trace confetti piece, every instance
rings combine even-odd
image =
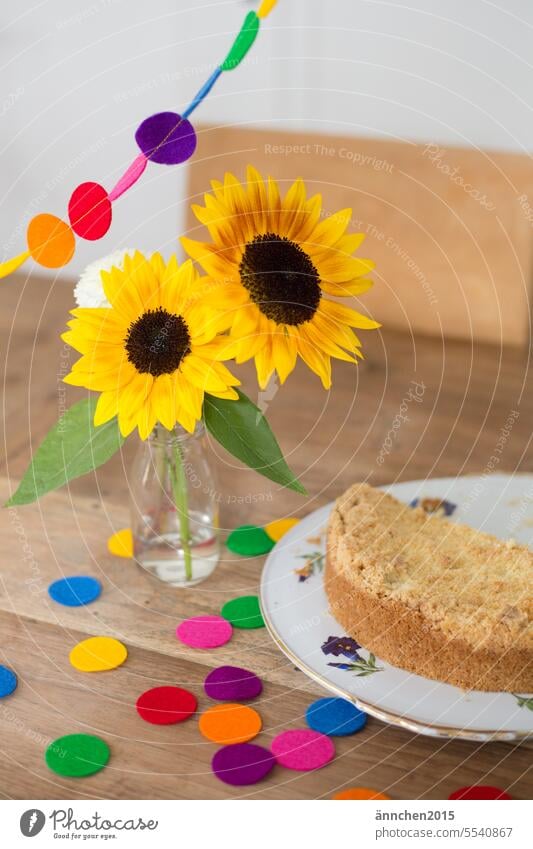
[[[222,73],[222,67],[217,67],[213,73],[202,87],[197,93],[190,104],[183,113],[182,118],[188,118],[191,113],[196,109],[209,93]]]
[[[371,788],[363,787],[354,787],[352,788],[348,788],[333,795],[332,800],[390,800],[389,796]]]
[[[195,648],[207,649],[222,646],[230,640],[233,632],[232,626],[226,619],[219,616],[207,616],[201,616],[193,617],[183,621],[177,628],[176,633],[179,640],[186,645]]]
[[[2,698],[11,695],[17,687],[18,681],[16,674],[9,668],[3,665],[0,665],[0,698]]]
[[[108,551],[113,555],[125,558],[130,558],[134,556],[133,543],[133,537],[131,529],[126,528],[117,532],[110,537],[107,542]]]
[[[73,231],[82,238],[93,241],[103,237],[110,227],[112,218],[112,207],[107,192],[104,187],[94,182],[85,182],[76,188],[72,194],[68,206],[69,219]]]
[[[101,592],[101,583],[96,579],[89,576],[73,576],[68,578],[58,580],[49,585],[48,590],[49,596],[58,603],[70,607],[76,607],[85,605],[90,603],[99,597]]]
[[[273,739],[271,746],[271,751],[279,764],[289,769],[300,771],[314,770],[323,767],[332,760],[335,754],[335,748],[330,738],[313,730],[301,729],[284,731]]]
[[[274,542],[268,535],[263,528],[252,525],[242,525],[231,532],[227,539],[226,544],[229,550],[235,553],[246,556],[258,556],[270,552],[274,546]]]
[[[223,71],[228,71],[237,67],[243,60],[252,46],[257,36],[259,29],[260,21],[257,15],[254,11],[249,11],[240,30],[226,58],[221,66]]]
[[[279,541],[291,528],[298,524],[300,520],[295,518],[285,518],[283,519],[276,520],[267,524],[264,529],[268,536],[275,542]]]
[[[75,249],[75,238],[70,226],[56,216],[47,213],[43,213],[34,217],[29,223],[27,231],[27,242],[29,251],[33,259],[43,267],[56,268],[66,265],[74,255]]]
[[[109,194],[109,200],[114,201],[124,194],[128,189],[134,185],[143,173],[146,167],[148,160],[144,154],[140,153],[119,180]]]
[[[127,658],[127,649],[121,642],[113,638],[100,636],[86,639],[77,644],[70,652],[69,659],[72,666],[80,671],[87,672],[94,672],[110,670],[120,666]]]
[[[217,778],[226,783],[235,786],[245,786],[257,783],[269,774],[275,765],[275,759],[269,751],[262,747],[255,744],[243,743],[225,747],[217,751],[212,760],[212,769]]]
[[[146,158],[159,164],[172,165],[184,162],[192,156],[196,147],[196,134],[190,122],[176,113],[170,112],[162,112],[151,116],[143,121],[137,130],[135,136],[136,142]]]
[[[46,765],[58,775],[70,777],[83,777],[97,773],[106,766],[110,757],[110,748],[100,737],[84,734],[72,734],[58,738],[49,745],[45,754]]]
[[[262,723],[260,715],[252,708],[245,705],[231,703],[213,706],[202,714],[199,721],[199,729],[203,736],[209,740],[218,744],[231,745],[242,743],[252,740],[261,731]]]
[[[243,668],[232,666],[222,666],[209,673],[204,682],[204,688],[208,697],[220,701],[243,701],[255,698],[262,692],[262,682],[255,674]]]
[[[25,251],[17,256],[6,261],[0,264],[0,279],[6,277],[12,273],[24,263],[28,259],[30,255],[30,251]]]
[[[263,0],[257,12],[258,18],[263,19],[267,17],[271,12],[277,4],[278,0]]]
[[[363,728],[367,721],[367,714],[359,709],[351,702],[343,698],[331,697],[320,699],[309,705],[306,711],[306,720],[310,728],[316,731],[329,736],[345,736],[355,733]]]
[[[448,800],[508,800],[513,798],[508,793],[494,786],[486,785],[474,785],[462,787],[450,794]]]
[[[265,627],[264,620],[260,608],[258,596],[242,596],[233,599],[224,604],[221,611],[221,615],[235,627],[243,629],[253,629]]]
[[[152,724],[163,725],[179,723],[187,719],[196,712],[197,700],[195,696],[187,690],[174,686],[159,686],[146,691],[137,699],[136,706],[137,711],[142,719]]]

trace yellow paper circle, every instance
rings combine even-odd
[[[42,266],[49,268],[57,268],[66,265],[72,257],[75,251],[75,239],[73,231],[68,224],[54,215],[42,213],[34,217],[29,223],[27,231],[27,242],[29,251],[33,259]]]
[[[111,536],[107,542],[108,551],[113,555],[125,558],[129,558],[133,557],[133,538],[131,529],[127,528],[124,528]]]
[[[286,518],[272,521],[263,528],[270,538],[276,542],[280,540],[291,528],[298,524],[300,520],[295,518]]]
[[[125,646],[119,641],[110,637],[92,637],[79,642],[71,651],[69,657],[71,665],[80,671],[93,672],[110,670],[119,666],[126,660],[128,652]]]
[[[257,16],[261,19],[266,18],[277,4],[277,0],[263,0],[257,12]]]

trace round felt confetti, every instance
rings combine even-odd
[[[243,701],[255,698],[262,692],[262,682],[255,674],[245,669],[233,666],[222,666],[209,673],[204,682],[204,688],[208,697],[220,701]]]
[[[202,714],[199,721],[199,731],[209,740],[219,744],[230,745],[247,742],[255,737],[261,731],[262,723],[260,715],[252,708],[245,705],[231,703],[213,706]]]
[[[270,552],[274,546],[274,542],[264,529],[260,527],[252,525],[242,525],[231,532],[226,542],[228,549],[233,552],[245,556],[258,556]]]
[[[289,530],[299,523],[299,520],[295,518],[285,518],[283,519],[276,520],[267,524],[264,529],[269,537],[276,542],[280,540]]]
[[[141,718],[150,723],[160,725],[175,724],[185,720],[195,713],[197,706],[197,699],[190,691],[174,686],[159,686],[146,691],[137,699],[136,708]]]
[[[132,558],[134,553],[133,546],[133,536],[130,528],[124,528],[111,536],[107,542],[108,551],[112,554],[116,556],[127,558]]]
[[[58,775],[72,777],[82,777],[91,775],[101,770],[109,762],[110,752],[108,745],[98,736],[84,734],[72,734],[58,738],[48,746],[45,755],[47,766]]]
[[[67,578],[58,580],[49,585],[48,592],[51,598],[58,603],[70,607],[75,607],[88,604],[98,598],[101,592],[101,583],[96,579],[89,576],[74,576]]]
[[[66,265],[72,257],[75,251],[75,238],[70,226],[56,216],[47,213],[43,213],[34,217],[29,223],[27,231],[27,240],[28,248],[33,259],[42,266],[50,268],[56,268]]]
[[[320,699],[309,705],[306,711],[306,720],[310,728],[328,736],[343,736],[352,734],[362,729],[367,721],[367,714],[359,709],[351,702],[343,698],[332,697]]]
[[[87,240],[96,240],[104,236],[110,227],[112,218],[112,206],[105,188],[96,182],[85,182],[77,187],[72,194],[68,206],[69,219],[73,231],[79,236]]]
[[[333,795],[332,800],[390,800],[389,796],[371,788],[363,787],[354,787],[352,788],[348,788]]]
[[[8,696],[14,692],[17,687],[18,681],[16,674],[9,668],[3,665],[0,665],[0,698]]]
[[[141,123],[136,132],[135,137],[137,144],[148,160],[161,164],[172,165],[181,163],[190,158],[196,149],[196,134],[190,122],[176,113],[170,112],[162,112],[151,116]]]
[[[241,596],[228,601],[222,608],[221,615],[235,627],[243,629],[253,629],[265,627],[265,624],[260,609],[258,596]]]
[[[206,616],[193,617],[185,620],[177,627],[176,632],[178,639],[184,644],[194,648],[200,648],[204,649],[215,648],[223,645],[230,640],[233,632],[232,626],[226,619],[219,616]]]
[[[109,637],[91,637],[80,642],[70,652],[69,659],[72,666],[80,671],[93,672],[111,670],[121,665],[127,659],[127,649],[120,641]]]
[[[212,768],[214,773],[221,781],[234,786],[243,786],[255,784],[268,775],[275,765],[275,759],[269,751],[262,747],[255,744],[242,743],[224,747],[217,751],[212,760]]]
[[[462,787],[450,794],[448,800],[509,800],[513,798],[505,791],[494,786],[486,785],[474,785]]]
[[[335,748],[330,738],[313,730],[302,729],[284,731],[273,739],[271,746],[271,751],[279,764],[289,769],[300,771],[314,770],[322,767],[332,760],[335,754]]]

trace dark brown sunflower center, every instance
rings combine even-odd
[[[247,244],[239,268],[242,283],[249,293],[251,298],[265,316],[279,324],[298,325],[311,320],[319,305],[321,292],[318,272],[307,253],[298,245],[285,237],[281,237],[272,233],[255,236],[253,241]]]
[[[155,310],[148,310],[143,315],[130,325],[125,341],[125,347],[128,359],[134,366],[139,373],[148,373],[155,377],[174,372],[179,366],[182,360],[190,351],[190,336],[187,324],[180,315],[173,314],[160,307]]]

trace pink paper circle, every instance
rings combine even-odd
[[[201,648],[205,649],[218,647],[223,645],[231,639],[233,629],[230,623],[222,617],[205,615],[193,617],[183,621],[176,629],[176,634],[179,640],[186,645],[195,648]]]
[[[330,738],[323,734],[307,729],[298,729],[282,732],[272,741],[271,750],[277,761],[280,765],[292,770],[303,771],[318,769],[326,765],[335,755],[335,747]]]

